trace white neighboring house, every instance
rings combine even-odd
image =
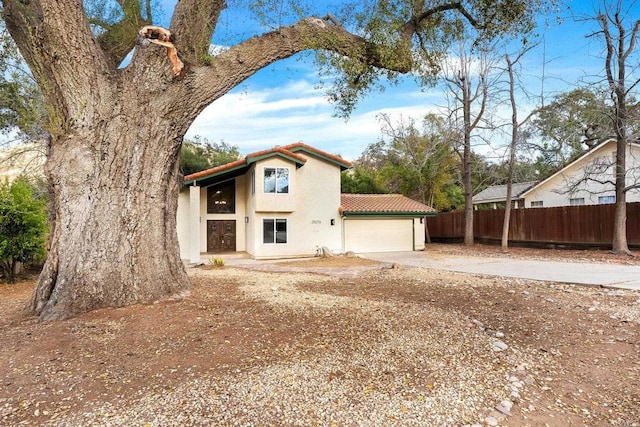
[[[520,194],[519,198],[524,200],[525,208],[538,207],[552,207],[576,205],[589,205],[615,203],[615,179],[616,143],[615,139],[609,139],[593,148],[576,160],[541,182]],[[627,176],[626,185],[640,184],[640,144],[633,142],[627,144],[626,149]],[[628,190],[626,197],[627,202],[640,202],[640,188]]]
[[[424,216],[436,214],[432,208],[400,195],[340,195],[341,172],[352,165],[346,160],[302,143],[296,143],[250,154],[242,159],[214,168],[186,176],[179,197],[177,220],[178,235],[182,259],[195,263],[200,262],[202,254],[245,252],[255,259],[306,256],[315,255],[318,248],[326,247],[334,252],[374,252],[424,249]]]

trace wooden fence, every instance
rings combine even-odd
[[[607,247],[611,245],[613,233],[614,204],[592,205],[543,208],[511,209],[509,241],[516,244],[534,245]],[[464,235],[464,212],[438,213],[435,217],[427,217],[428,232],[432,241],[461,241]],[[499,242],[501,238],[504,215],[504,210],[474,210],[474,236],[476,241],[492,243]],[[629,246],[640,247],[640,203],[627,203],[627,235]]]

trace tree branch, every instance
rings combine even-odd
[[[197,70],[197,83],[194,88],[193,95],[201,100],[200,102],[208,104],[264,67],[272,63],[309,49],[323,49],[354,58],[370,66],[384,68],[404,73],[411,70],[410,52],[389,52],[357,35],[350,33],[341,26],[332,24],[329,19],[305,18],[296,23],[245,41],[236,45],[213,58],[211,66]],[[212,85],[215,81],[219,86]]]
[[[209,49],[213,33],[216,27],[220,14],[226,7],[224,0],[180,0],[175,7],[171,23],[169,29],[175,38],[174,42],[184,62],[191,65],[206,64],[209,59]]]
[[[118,2],[122,9],[124,16],[122,20],[113,24],[107,24],[104,28],[107,30],[97,38],[98,42],[108,59],[112,67],[116,68],[124,59],[128,53],[132,50],[136,43],[138,30],[142,27],[151,24],[151,18],[150,11],[147,9],[147,17],[143,18],[141,6],[138,0],[119,0]]]

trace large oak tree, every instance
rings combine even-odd
[[[2,0],[3,16],[7,28],[31,70],[45,98],[49,121],[46,127],[50,135],[46,172],[53,198],[54,216],[49,255],[31,301],[30,309],[42,320],[60,319],[100,307],[128,305],[183,294],[190,288],[179,254],[176,230],[177,195],[181,182],[178,165],[179,150],[186,130],[203,109],[265,66],[308,49],[332,52],[333,64],[345,71],[334,95],[347,105],[384,70],[405,73],[413,68],[412,45],[427,47],[433,42],[433,55],[442,50],[447,31],[456,28],[450,22],[471,24],[490,37],[505,31],[527,30],[534,7],[542,0],[433,0],[357,1],[347,10],[355,13],[349,27],[329,13],[325,18],[300,16],[211,56],[209,46],[227,2],[223,0],[178,0],[173,12],[169,29],[184,67],[177,76],[164,48],[139,37],[141,28],[153,23],[148,0],[111,0],[111,6],[119,8],[114,19],[105,21],[88,16],[81,0]],[[267,14],[270,10],[283,11],[267,2],[237,1],[234,6]],[[133,49],[132,59],[124,69],[118,66]],[[280,15],[283,19],[304,8],[288,8],[291,13]]]

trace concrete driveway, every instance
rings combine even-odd
[[[427,252],[414,251],[410,252],[368,253],[360,256],[374,260],[402,265],[476,274],[529,279],[547,281],[636,290],[640,290],[640,266],[592,263],[579,263],[552,261],[515,259],[506,257],[487,257],[434,254]]]

